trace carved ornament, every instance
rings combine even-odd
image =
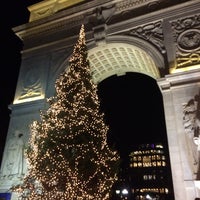
[[[174,38],[176,46],[175,45],[176,51],[176,69],[178,69],[191,66],[200,64],[200,15],[196,15],[188,17],[179,19],[171,22],[171,25],[174,32]]]
[[[163,42],[164,40],[164,36],[162,30],[162,21],[159,21],[151,23],[145,25],[139,26],[131,30],[130,30],[128,34],[144,39],[145,41],[149,41],[152,44],[163,54],[167,53],[166,52],[165,47]]]

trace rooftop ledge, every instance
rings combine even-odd
[[[48,16],[52,15],[57,12],[66,8],[72,6],[81,2],[86,1],[84,0],[45,0],[43,1],[42,1],[33,5],[29,6],[28,9],[30,11],[30,15],[29,22],[31,22]]]

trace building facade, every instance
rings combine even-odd
[[[29,136],[29,126],[32,121],[39,120],[39,111],[46,108],[46,98],[53,96],[55,92],[54,85],[56,78],[68,67],[68,59],[72,52],[73,47],[78,37],[80,26],[84,23],[88,50],[88,56],[91,65],[94,82],[98,83],[113,75],[122,75],[128,72],[135,72],[144,74],[156,80],[162,94],[164,106],[168,144],[175,200],[191,200],[200,197],[199,162],[200,139],[199,141],[200,81],[200,6],[199,0],[103,0],[74,1],[68,0],[45,0],[29,7],[30,13],[30,22],[13,29],[17,36],[22,39],[24,46],[22,53],[22,61],[14,100],[10,107],[12,111],[1,168],[0,193],[7,193],[12,185],[20,181],[27,169],[25,158],[19,155],[27,144]],[[12,141],[18,144],[18,154],[9,148]],[[8,156],[13,162],[8,162]],[[11,200],[16,198],[14,193]]]
[[[150,144],[144,144],[138,145],[138,147],[130,153],[129,158],[129,169],[132,192],[135,199],[148,199],[148,197],[156,200],[159,199],[174,199],[173,189],[171,179],[169,165],[168,157],[166,151],[166,147],[161,143],[152,143]]]

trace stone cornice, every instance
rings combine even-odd
[[[199,82],[200,78],[200,76],[199,69],[195,70],[193,70],[185,72],[183,72],[167,75],[163,78],[158,79],[157,81],[162,91],[167,90],[173,87],[179,87],[177,86],[183,87],[183,85],[188,84],[194,83],[195,84]]]
[[[57,13],[53,15],[43,19],[34,21],[17,27],[13,28],[14,32],[24,41],[28,43],[34,39],[37,45],[37,40],[40,40],[40,45],[51,42],[51,38],[55,41],[55,33],[59,33],[59,37],[72,37],[77,34],[82,23],[87,24],[88,29],[92,29],[95,25],[90,22],[91,18],[97,17],[95,12],[97,8],[101,7],[109,9],[114,9],[114,12],[112,11],[109,21],[104,23],[108,23],[106,34],[109,35],[116,34],[130,29],[130,27],[134,27],[138,26],[142,24],[148,24],[151,20],[151,22],[160,19],[170,18],[179,15],[183,15],[186,13],[199,9],[199,0],[194,0],[172,6],[156,11],[141,15],[137,17],[128,19],[128,18],[123,12],[129,4],[129,12],[133,12],[135,8],[135,3],[127,4],[131,1],[114,1],[104,0],[100,2],[96,0],[78,6],[68,10],[64,10]],[[150,3],[154,1],[142,1]],[[123,16],[127,17],[126,21]],[[25,46],[29,48],[31,45]],[[92,31],[86,29],[86,31]],[[119,31],[119,26],[121,27]],[[121,17],[122,23],[120,20]]]
[[[191,13],[191,15],[199,12],[197,12],[199,9],[200,11],[199,4],[199,0],[195,0],[193,1],[189,1],[181,4],[175,5],[171,7],[164,8],[164,9],[148,13],[132,18],[126,20],[126,22],[122,21],[118,21],[118,23],[111,25],[109,29],[107,30],[107,34],[117,33],[124,32],[124,30],[130,30],[130,27],[136,27],[142,25],[148,24],[149,22],[156,21],[164,19],[171,20],[177,19],[178,16],[186,16],[186,13]],[[119,31],[118,26],[122,27],[119,29],[122,31]],[[195,12],[196,9],[197,11]],[[119,18],[120,20],[120,15]]]
[[[94,8],[103,5],[107,5],[107,2],[109,2],[109,0],[102,0],[100,1],[96,0],[88,3],[85,3],[82,5],[72,7],[72,8],[61,11],[54,14],[41,19],[24,24],[13,28],[14,32],[23,40],[31,38],[36,36],[42,35],[45,33],[49,33],[52,31],[57,30],[59,33],[59,30],[64,29],[65,29],[65,26],[71,27],[73,23],[77,22],[82,23],[81,19],[83,20],[85,13],[89,13],[93,12]]]
[[[30,11],[30,15],[29,22],[31,22],[48,16],[52,15],[57,12],[61,10],[75,5],[84,1],[85,0],[45,0],[47,1],[42,1],[33,5],[29,6],[28,9]]]

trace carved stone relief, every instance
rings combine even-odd
[[[24,76],[21,83],[21,90],[19,100],[21,100],[29,98],[38,97],[42,95],[42,90],[40,78],[40,73],[34,69],[30,67],[29,66],[29,70],[28,68],[26,72],[25,70],[23,77]]]
[[[98,7],[91,13],[87,16],[89,20],[89,22],[92,26],[92,30],[93,28],[95,43],[96,41],[97,45],[105,44],[106,43],[105,38],[106,40],[106,28],[107,28],[106,24],[113,15],[115,11],[115,8],[112,4],[111,6],[103,7]]]
[[[30,125],[33,121],[38,120],[40,119],[38,109],[37,110],[36,108],[37,112],[33,114],[30,114],[22,115],[18,113],[17,112],[16,116],[14,112],[13,117],[16,117],[16,120],[11,119],[10,124],[9,130],[5,145],[3,157],[0,170],[0,188],[5,186],[9,188],[21,182],[27,172],[28,165],[26,158],[25,152],[28,146],[28,142],[30,137]]]
[[[194,65],[200,64],[200,15],[195,15],[188,17],[179,19],[175,21],[171,21],[171,25],[173,30],[174,30],[174,38],[176,46],[176,59],[177,63],[176,64],[176,68],[178,69]]]
[[[0,179],[14,180],[19,180],[23,177],[25,169],[25,163],[26,163],[24,159],[24,149],[25,145],[24,138],[24,134],[19,130],[15,130],[13,134],[11,135],[6,144],[5,152],[4,153],[4,157],[1,168]]]
[[[167,53],[166,52],[164,44],[164,36],[162,30],[162,21],[156,21],[156,22],[148,24],[141,26],[139,26],[131,30],[130,30],[128,34],[134,36],[144,39],[145,41],[149,41],[152,44],[163,54]]]
[[[199,94],[195,95],[194,98],[190,99],[187,103],[183,105],[183,122],[189,149],[191,151],[193,158],[192,157],[193,163],[192,162],[194,173],[196,177],[197,180],[200,180],[200,91]]]

